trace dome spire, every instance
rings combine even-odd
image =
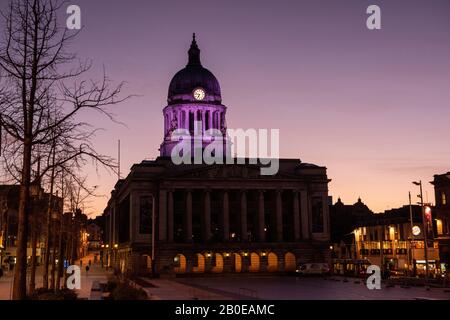
[[[199,65],[201,66],[200,57],[200,50],[197,45],[195,32],[194,34],[193,32],[193,37],[192,42],[190,48],[188,52],[189,58],[188,62],[188,66],[192,66]]]

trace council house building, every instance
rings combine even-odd
[[[214,128],[223,134],[224,141],[228,140],[226,116],[229,109],[222,103],[222,95],[218,79],[201,64],[199,49],[194,35],[189,52],[187,65],[174,76],[169,86],[167,104],[163,110],[164,131],[159,156],[156,160],[146,160],[133,165],[127,177],[117,181],[103,214],[106,226],[103,253],[104,263],[125,273],[143,275],[153,273],[166,274],[220,273],[275,272],[293,272],[299,263],[318,262],[330,262],[330,233],[328,193],[328,179],[325,167],[305,163],[297,159],[279,159],[279,171],[273,175],[261,175],[261,164],[245,159],[245,163],[221,164],[173,164],[171,153],[177,142],[170,139],[174,130],[183,129],[191,134],[195,122],[200,122],[203,131]],[[206,138],[199,142],[203,149],[208,143]]]

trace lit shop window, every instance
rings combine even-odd
[[[444,234],[443,233],[443,224],[441,219],[436,219],[437,234],[440,235]]]

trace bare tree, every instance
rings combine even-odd
[[[58,24],[57,13],[61,3],[56,0],[10,0],[8,11],[2,14],[3,20],[4,38],[0,45],[0,65],[4,86],[0,93],[0,125],[11,141],[3,148],[6,167],[11,176],[17,178],[20,184],[20,199],[19,204],[17,260],[14,276],[13,299],[24,299],[26,295],[27,245],[29,233],[30,201],[30,189],[33,165],[37,162],[36,150],[50,154],[55,135],[58,136],[60,146],[64,144],[66,148],[57,150],[58,158],[55,162],[49,162],[42,168],[41,177],[53,169],[71,163],[82,166],[91,158],[95,163],[111,168],[115,168],[112,158],[98,154],[92,145],[91,140],[96,130],[84,122],[80,122],[76,117],[84,110],[95,110],[114,120],[107,107],[121,102],[127,98],[119,98],[123,84],[112,88],[105,74],[100,82],[79,79],[92,65],[88,62],[79,61],[75,55],[66,50],[78,32],[69,32]],[[68,81],[74,82],[69,86]]]

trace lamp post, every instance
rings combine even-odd
[[[410,259],[410,265],[412,269],[412,275],[415,276],[415,274],[414,269],[415,271],[414,264],[414,254],[413,250],[412,245],[415,239],[414,237],[414,233],[413,228],[414,228],[413,223],[412,202],[411,204],[411,192],[409,192],[409,204],[410,224],[411,239],[410,246],[410,253],[408,256]]]
[[[428,231],[428,227],[425,220],[425,215],[423,199],[422,183],[421,180],[418,182],[413,181],[413,184],[420,187],[420,195],[418,196],[420,199],[421,208],[422,216],[422,220],[424,236],[424,250],[425,258],[426,276],[426,281],[428,281],[429,275],[428,253],[427,235]]]

